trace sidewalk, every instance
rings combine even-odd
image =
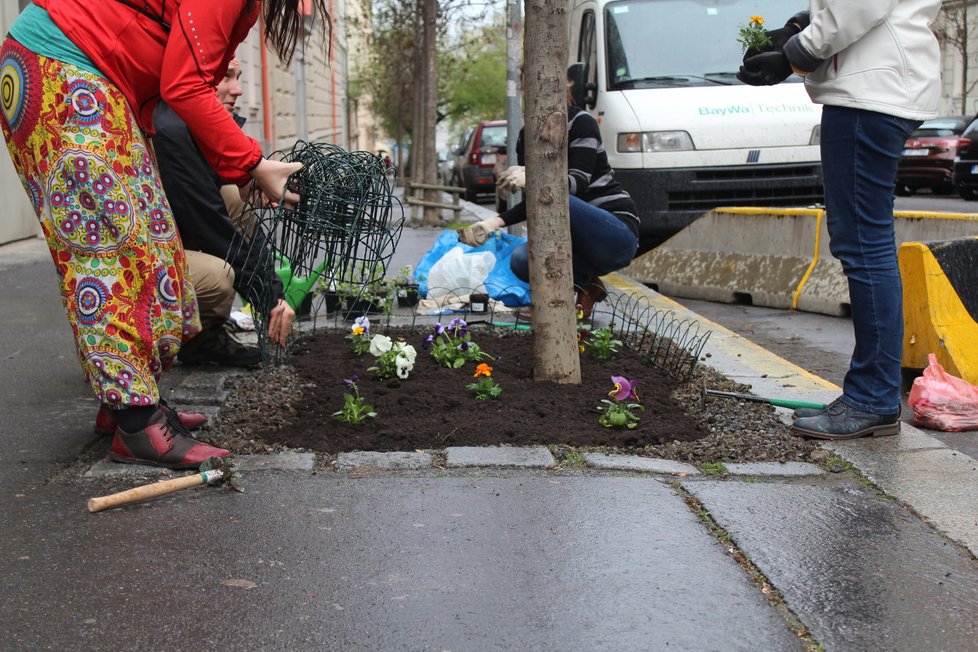
[[[864,484],[854,472],[826,473],[815,467],[754,468],[722,480],[668,464],[642,470],[626,461],[593,456],[586,468],[554,469],[532,449],[523,460],[496,460],[497,450],[455,451],[441,469],[411,451],[395,457],[408,467],[379,469],[395,458],[355,457],[336,471],[314,471],[310,456],[301,454],[247,459],[246,494],[197,489],[132,508],[91,515],[84,511],[85,499],[139,483],[140,468],[106,464],[86,480],[77,475],[105,445],[89,432],[95,408],[87,385],[79,377],[45,245],[34,241],[0,247],[0,414],[0,517],[6,528],[0,543],[6,582],[0,593],[0,635],[8,648],[147,649],[205,644],[244,649],[681,649],[798,649],[817,640],[825,649],[972,650],[978,633],[978,470],[978,463],[908,426],[899,437],[849,442],[833,449],[893,499]],[[765,392],[811,400],[834,398],[837,388],[714,324],[699,320],[714,332],[703,355],[710,365]],[[176,371],[170,387],[221,404],[222,371]],[[439,228],[406,228],[391,267],[416,263],[440,232]],[[660,307],[695,320],[699,316],[618,274],[608,283],[613,292],[643,292]],[[491,209],[468,204],[462,220],[483,219]]]

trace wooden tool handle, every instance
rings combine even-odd
[[[213,481],[221,478],[223,474],[220,470],[211,470],[187,476],[176,478],[138,487],[106,496],[90,498],[88,502],[88,510],[93,513],[107,509],[142,501]]]

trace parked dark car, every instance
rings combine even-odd
[[[495,180],[493,174],[497,148],[505,145],[507,136],[506,120],[498,121],[482,121],[464,134],[459,146],[455,151],[455,172],[457,185],[465,189],[465,199],[474,202],[479,194],[495,192]]]
[[[978,199],[978,118],[975,118],[963,133],[958,145],[958,157],[954,164],[953,175],[953,182],[961,197],[966,200],[972,201]]]
[[[962,134],[971,122],[971,117],[951,116],[926,121],[917,129],[911,133],[904,146],[899,164],[897,176],[896,195],[909,196],[921,188],[929,188],[936,194],[949,194],[955,189],[952,177],[955,159],[958,155]]]

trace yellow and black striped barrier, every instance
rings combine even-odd
[[[932,242],[907,242],[901,245],[898,252],[903,286],[905,327],[902,366],[907,369],[920,370],[928,365],[928,353],[934,353],[945,370],[974,384],[978,384],[978,236]]]

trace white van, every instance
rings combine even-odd
[[[778,0],[571,0],[569,16],[569,53],[583,82],[574,89],[600,124],[603,143],[617,178],[634,199],[643,222],[639,254],[650,250],[714,206],[796,207],[823,202],[819,146],[820,107],[811,102],[797,74],[778,86],[751,88],[734,77],[744,55],[737,36],[753,15],[762,17],[770,29],[779,27],[807,3]]]

